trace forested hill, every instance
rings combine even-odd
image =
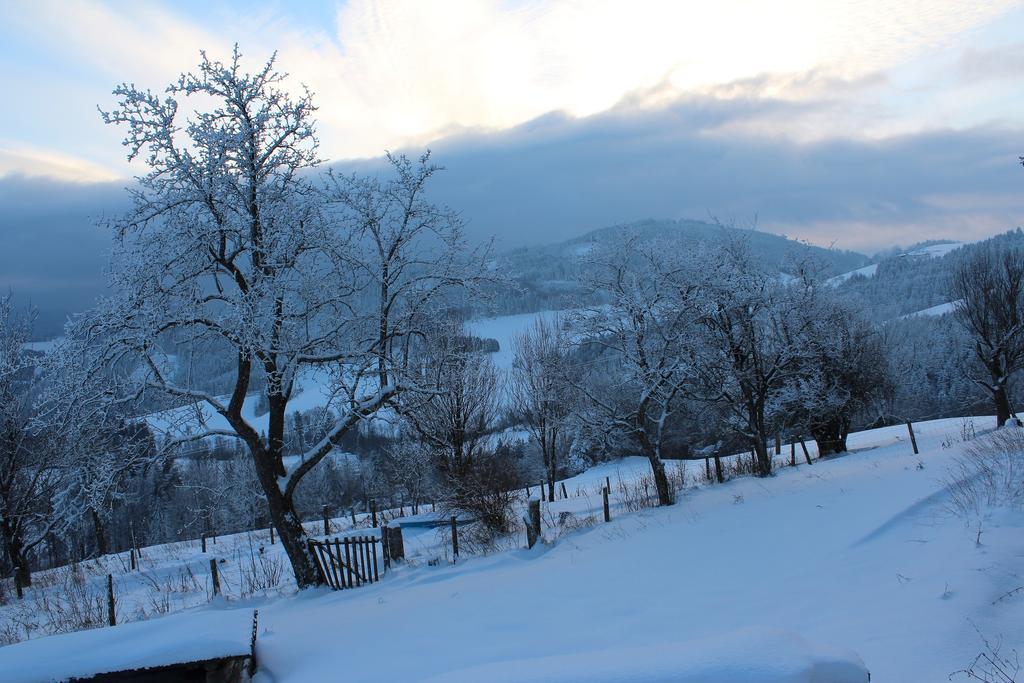
[[[942,305],[951,303],[948,291],[948,280],[956,265],[976,250],[991,248],[999,250],[1024,246],[1024,233],[1019,228],[977,243],[963,244],[952,242],[926,242],[903,251],[880,259],[871,267],[837,276],[834,280],[840,293],[860,302],[866,313],[879,322],[921,313],[926,315],[944,312],[949,308]]]
[[[581,283],[588,268],[588,257],[597,247],[612,246],[631,240],[646,242],[657,241],[672,249],[687,252],[719,243],[728,238],[741,237],[749,243],[752,252],[768,268],[785,272],[787,259],[799,254],[810,254],[823,265],[827,276],[839,275],[870,264],[872,259],[860,253],[816,247],[771,233],[723,226],[695,220],[645,220],[601,228],[563,242],[519,248],[499,255],[495,260],[496,264],[517,286],[518,291],[510,295],[502,294],[495,313],[514,313],[571,307],[587,299],[590,293]]]

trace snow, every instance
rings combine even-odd
[[[627,512],[623,490],[649,471],[641,457],[606,463],[565,482],[570,498],[543,505],[545,543],[523,551],[521,533],[504,550],[451,563],[444,529],[405,529],[408,562],[389,573],[378,583],[355,590],[231,598],[240,621],[260,607],[259,681],[332,680],[340,670],[351,680],[747,681],[751,683],[865,680],[861,658],[875,681],[933,681],[968,665],[983,648],[975,628],[1016,648],[1024,641],[1024,624],[1018,617],[1024,595],[998,599],[1021,584],[1024,517],[1019,511],[994,510],[983,520],[966,521],[949,513],[945,479],[962,448],[962,419],[949,419],[915,424],[921,456],[913,455],[904,425],[851,435],[851,454],[780,469],[770,480],[743,476],[718,486],[699,482],[704,462],[668,463],[670,474],[683,465],[687,484],[674,506]],[[52,667],[69,653],[117,647],[125,626],[0,647],[0,670],[9,682],[44,680],[32,666]],[[231,610],[217,604],[146,623],[150,638],[192,647],[194,634],[216,631],[215,621]],[[196,558],[197,573],[206,557],[193,548],[163,555],[167,573]],[[602,523],[600,487],[606,476],[613,480],[612,523]],[[250,558],[232,559],[229,550],[223,576],[237,583],[237,572]],[[147,548],[144,562],[157,562],[158,552]],[[571,513],[574,524],[559,525],[562,512]]]
[[[856,276],[872,277],[877,273],[878,264],[872,264],[833,277],[828,279],[826,283],[836,286]]]
[[[667,681],[677,683],[864,683],[868,680],[866,667],[855,653],[815,645],[797,635],[765,627],[722,636],[695,640],[502,662],[451,672],[426,680],[436,683],[516,682],[525,680],[567,683],[657,683]]]
[[[497,369],[506,372],[511,370],[514,358],[514,339],[529,329],[538,317],[556,315],[553,311],[492,317],[468,322],[467,327],[471,333],[484,338],[496,339],[499,343],[499,351],[490,355]],[[332,401],[332,383],[329,373],[315,369],[306,369],[297,383],[297,389],[288,406],[288,414],[313,410],[322,407]],[[182,421],[190,424],[192,429],[199,431],[198,421],[188,415],[195,409],[188,407],[180,409],[156,413],[148,418],[152,428],[159,433],[178,433]],[[242,412],[244,417],[258,432],[265,433],[269,430],[269,414],[256,415],[255,410],[258,397],[255,393],[247,396]],[[230,430],[230,426],[224,418],[206,404],[201,407],[206,428],[212,430]],[[384,423],[388,421],[388,414],[384,411],[377,415],[377,422]],[[374,390],[371,382],[366,387],[367,392]],[[228,397],[220,397],[225,403]]]
[[[908,314],[899,317],[899,319],[904,319],[916,317],[937,317],[954,312],[959,301],[954,302],[949,302],[940,304]]]
[[[545,311],[510,315],[487,318],[467,322],[466,326],[471,333],[482,338],[496,339],[499,344],[499,351],[490,355],[496,367],[500,370],[510,370],[513,364],[515,352],[515,339],[529,330],[537,318],[544,316],[554,316],[555,312]]]
[[[97,674],[154,667],[226,657],[250,655],[252,611],[235,609],[205,609],[199,619],[195,613],[173,615],[163,619],[125,624],[114,627],[64,634],[26,642],[0,650],[3,655],[1,669],[4,681],[59,681],[74,677],[85,677]]]
[[[961,242],[950,242],[946,243],[936,244],[906,252],[903,256],[915,257],[919,256],[931,258],[940,258],[965,245]]]
[[[27,350],[46,354],[52,352],[63,341],[63,337],[59,337],[48,340],[33,341],[24,344],[24,348]]]

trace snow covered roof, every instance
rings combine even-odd
[[[116,626],[56,635],[22,642],[0,648],[0,670],[4,683],[39,683],[91,677],[100,674],[154,668],[177,664],[251,655],[252,609],[202,609],[147,621],[134,622]]]

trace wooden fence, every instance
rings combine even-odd
[[[325,583],[335,590],[359,587],[379,580],[377,551],[381,541],[377,537],[360,536],[358,537],[328,539],[324,541],[312,540],[308,541],[310,554],[315,558],[317,566]]]

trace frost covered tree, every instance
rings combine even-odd
[[[513,414],[525,427],[540,452],[546,475],[549,501],[555,501],[555,484],[560,456],[568,452],[572,439],[570,433],[574,409],[578,399],[579,369],[570,356],[571,342],[560,317],[539,316],[527,331],[514,340],[515,354],[511,376],[510,401]]]
[[[52,507],[50,502],[60,484],[52,474],[54,454],[39,445],[40,437],[34,421],[34,412],[41,388],[35,363],[25,354],[25,345],[29,338],[30,316],[19,314],[12,309],[10,296],[0,299],[0,535],[5,553],[14,570],[16,578],[23,585],[31,585],[29,555],[33,548],[44,541],[52,523]]]
[[[632,241],[623,247],[595,254],[591,259],[590,286],[608,294],[609,304],[583,311],[575,320],[587,345],[598,348],[610,357],[610,363],[591,366],[591,382],[582,382],[580,386],[585,398],[586,409],[578,413],[591,430],[619,433],[635,443],[650,463],[660,505],[671,505],[673,498],[662,458],[671,418],[684,403],[686,388],[693,378],[690,344],[697,315],[698,281],[693,261],[686,256],[680,256],[654,243],[642,245]],[[610,371],[611,377],[601,377]]]
[[[773,463],[768,445],[782,398],[780,393],[799,368],[801,356],[807,349],[799,343],[814,317],[798,314],[813,307],[813,290],[787,283],[757,263],[744,241],[729,241],[709,255],[700,299],[702,335],[696,349],[693,366],[699,381],[698,392],[703,400],[719,404],[725,411],[729,426],[746,440],[754,453],[757,473],[765,477],[772,473]]]
[[[191,433],[172,432],[171,444],[220,436],[241,440],[253,463],[269,511],[300,588],[320,582],[296,506],[296,488],[349,432],[409,387],[402,350],[447,286],[459,281],[456,271],[462,249],[462,230],[456,216],[427,202],[422,190],[436,169],[425,159],[390,158],[391,181],[338,178],[319,185],[315,172],[320,164],[311,93],[290,94],[273,58],[253,74],[244,70],[238,48],[226,63],[203,56],[197,70],[183,75],[160,95],[127,84],[117,87],[118,107],[102,114],[105,122],[125,127],[129,161],[142,160],[148,168],[131,190],[132,210],[116,221],[110,295],[92,317],[90,331],[107,349],[103,362],[128,364],[139,391],[172,399],[191,419]],[[285,459],[286,419],[300,380],[308,378],[330,387],[331,425],[298,457]],[[177,349],[216,338],[234,357],[228,396],[215,395],[169,372]],[[266,427],[257,428],[247,400],[255,386],[262,386],[266,400]]]
[[[995,405],[998,426],[1002,426],[1013,414],[1009,391],[1010,379],[1024,363],[1024,256],[1024,250],[1016,247],[1002,250],[990,246],[976,250],[959,264],[951,277],[950,296],[955,303],[955,317],[970,334],[976,358],[984,369],[985,375],[971,378],[989,392]]]
[[[101,547],[105,537],[100,519],[104,505],[121,493],[127,474],[152,458],[147,429],[129,419],[125,405],[117,398],[107,375],[91,375],[70,341],[44,353],[27,349],[33,315],[14,311],[9,297],[0,300],[0,542],[22,585],[31,584],[30,555],[34,549],[75,526],[85,516],[92,518]]]
[[[815,282],[804,282],[791,286],[812,288],[810,295],[803,297],[804,305],[794,312],[793,320],[802,330],[802,338],[793,338],[801,351],[796,370],[790,377],[781,397],[781,409],[786,423],[800,434],[809,434],[817,443],[819,455],[845,452],[847,438],[856,418],[893,395],[894,386],[888,358],[879,331],[849,305],[837,299],[829,286],[826,292]]]
[[[473,349],[471,341],[460,324],[446,321],[435,325],[430,343],[421,345],[413,360],[419,379],[420,391],[408,393],[398,406],[412,429],[433,452],[439,473],[448,479],[458,479],[470,470],[477,455],[487,448],[496,428],[500,412],[501,387],[498,373],[489,354]]]

